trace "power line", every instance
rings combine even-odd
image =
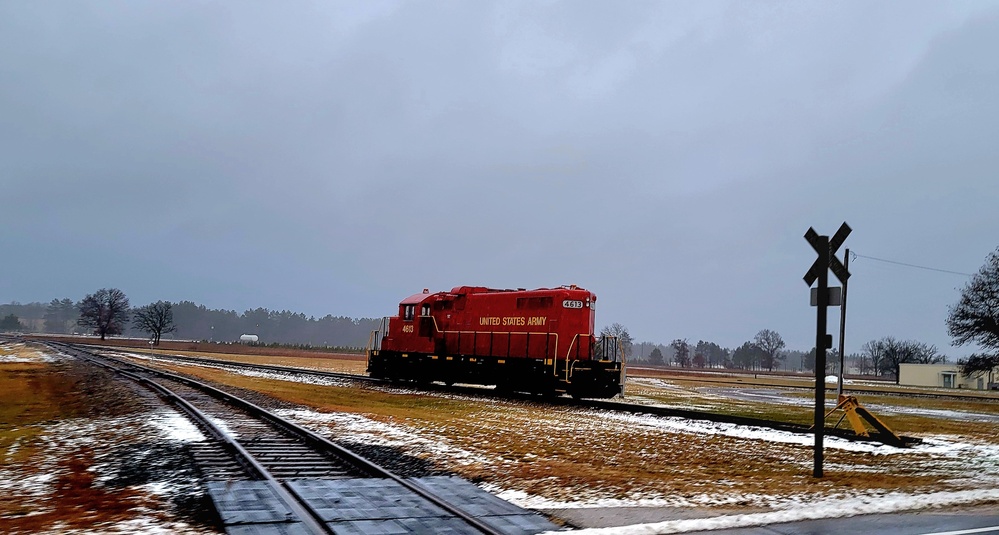
[[[951,274],[965,276],[974,276],[974,274],[953,271],[924,266],[890,260],[884,259],[858,254],[851,250],[850,253],[854,258],[863,258],[888,263],[914,268]]]

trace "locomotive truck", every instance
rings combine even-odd
[[[372,332],[367,349],[367,371],[372,377],[421,383],[437,381],[450,385],[456,383],[494,385],[500,390],[552,395],[567,393],[575,397],[607,398],[623,393],[625,363],[616,338],[606,336],[598,339],[594,334],[596,294],[573,285],[531,290],[492,289],[483,287],[463,286],[435,293],[426,290],[400,301],[397,315],[382,319],[379,329]]]

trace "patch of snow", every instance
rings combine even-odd
[[[625,498],[612,498],[600,497],[598,492],[594,492],[591,497],[587,497],[588,489],[578,489],[573,492],[574,497],[573,501],[554,500],[530,494],[523,491],[506,489],[499,485],[482,482],[479,487],[509,502],[524,508],[537,510],[642,507],[688,507],[719,506],[745,504],[768,506],[774,502],[774,496],[751,493],[729,492],[707,493],[699,495],[680,496],[676,495],[655,497],[638,495]]]
[[[309,428],[326,427],[319,432],[334,434],[338,439],[372,445],[395,446],[403,446],[411,453],[424,454],[429,458],[441,456],[460,464],[502,464],[503,460],[486,457],[450,444],[437,435],[426,437],[406,426],[376,421],[362,415],[346,413],[324,413],[302,409],[280,409],[275,414],[294,420],[298,423]]]
[[[102,523],[99,528],[87,529],[73,529],[72,534],[77,535],[133,535],[139,533],[146,535],[199,534],[217,533],[213,530],[198,529],[182,522],[165,522],[155,517],[155,512],[150,511],[150,516],[145,516],[109,524]],[[59,533],[64,531],[58,529],[53,532]]]
[[[216,417],[211,415],[207,415],[208,419],[226,435],[234,439],[239,439],[239,433],[231,429],[225,421],[221,420]]]
[[[320,386],[345,387],[350,385],[350,381],[346,379],[336,378],[297,372],[285,372],[273,370],[256,370],[239,366],[230,366],[207,362],[199,363],[188,361],[178,361],[140,353],[124,353],[119,355],[121,356],[154,362],[161,362],[181,366],[215,369],[242,376],[287,381]]]
[[[162,432],[167,440],[174,440],[182,442],[202,442],[208,440],[197,426],[187,418],[175,412],[168,413],[160,413],[154,414],[149,418],[148,422]]]
[[[883,514],[910,510],[972,504],[999,500],[999,489],[990,488],[958,491],[946,491],[923,494],[910,494],[895,492],[844,499],[810,500],[806,502],[789,500],[779,504],[780,510],[770,512],[720,516],[708,518],[676,520],[663,522],[606,528],[596,528],[567,531],[578,535],[658,535],[699,531],[740,528],[817,519],[838,518],[866,514]],[[544,535],[555,535],[568,532],[564,531],[548,532]]]
[[[592,416],[639,427],[648,427],[672,433],[692,433],[710,435],[718,435],[736,438],[808,446],[814,444],[814,436],[807,434],[801,434],[761,427],[741,426],[735,424],[686,419],[677,417],[664,417],[649,415],[617,413],[608,413],[593,411]],[[893,454],[916,450],[915,448],[903,449],[876,443],[851,441],[837,437],[826,437],[824,443],[827,448],[878,454]]]
[[[54,362],[59,359],[57,355],[42,352],[32,348],[28,348],[26,344],[22,343],[0,343],[0,363],[41,363]]]
[[[990,414],[966,411],[922,408],[915,407],[892,406],[880,404],[867,405],[868,409],[880,414],[908,414],[940,419],[947,420],[955,420],[972,421],[994,423],[999,423],[999,414]]]
[[[777,509],[770,512],[640,525],[590,533],[666,533],[713,528],[712,520],[719,526],[750,526],[812,518],[807,516],[795,517],[813,510],[822,515],[844,516],[844,511],[887,512],[940,505],[951,505],[997,499],[994,494],[982,494],[972,490],[914,494],[868,491],[861,496],[825,492],[766,495],[738,491],[721,482],[701,487],[702,492],[680,495],[642,491],[624,497],[597,487],[576,487],[560,496],[573,496],[571,503],[503,487],[510,482],[498,482],[479,486],[519,505],[536,509],[648,506],[652,507],[755,506]],[[536,408],[521,408],[518,404],[499,400],[473,399],[479,405],[489,404],[528,413],[539,440],[567,425],[579,436],[592,436],[598,429],[619,429],[652,434],[720,436],[740,440],[756,448],[773,448],[775,444],[787,444],[790,452],[808,451],[814,443],[814,436],[763,428],[666,417],[551,408],[540,414]],[[368,444],[404,447],[418,456],[465,465],[500,468],[514,462],[499,455],[477,453],[475,445],[465,447],[447,438],[446,429],[413,428],[404,420],[383,422],[358,414],[326,413],[301,409],[287,409],[276,412],[338,439]],[[874,464],[829,464],[830,469],[877,471],[885,463],[898,463],[943,474],[960,474],[961,487],[999,489],[999,444],[981,443],[954,436],[928,436],[923,443],[907,449],[829,437],[825,441],[826,448],[875,456],[894,456]],[[259,372],[235,367],[183,363],[220,369],[228,372],[317,385],[344,386],[347,382],[323,377],[277,372]],[[628,399],[657,403],[652,397],[656,389],[683,390],[700,402],[727,397],[682,389],[662,379],[643,379],[638,382],[641,393]],[[388,393],[412,394],[413,390],[390,387],[374,387]],[[422,393],[452,399],[472,399],[466,396],[426,392]],[[505,423],[485,418],[494,433]],[[775,391],[783,403],[795,403],[799,400]],[[511,422],[510,432],[525,432],[523,427]],[[528,452],[522,459],[531,460],[535,456]],[[891,408],[898,413],[911,409]],[[812,404],[805,397],[799,403]],[[946,410],[935,412],[946,417]]]

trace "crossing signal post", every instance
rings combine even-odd
[[[815,358],[815,380],[816,392],[814,422],[815,440],[813,477],[823,477],[823,449],[825,406],[825,380],[826,350],[832,347],[831,336],[826,332],[827,324],[827,307],[831,305],[827,274],[831,270],[844,285],[850,275],[846,268],[834,254],[852,231],[845,221],[832,237],[820,235],[810,226],[804,237],[817,253],[818,257],[803,278],[806,284],[810,287],[818,281],[818,285],[814,293],[814,304],[817,308]]]

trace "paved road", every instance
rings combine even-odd
[[[953,513],[918,513],[867,515],[848,518],[806,521],[760,527],[702,532],[693,532],[708,535],[835,535],[858,534],[896,535],[999,535],[999,505],[994,511],[982,510],[977,512]]]

